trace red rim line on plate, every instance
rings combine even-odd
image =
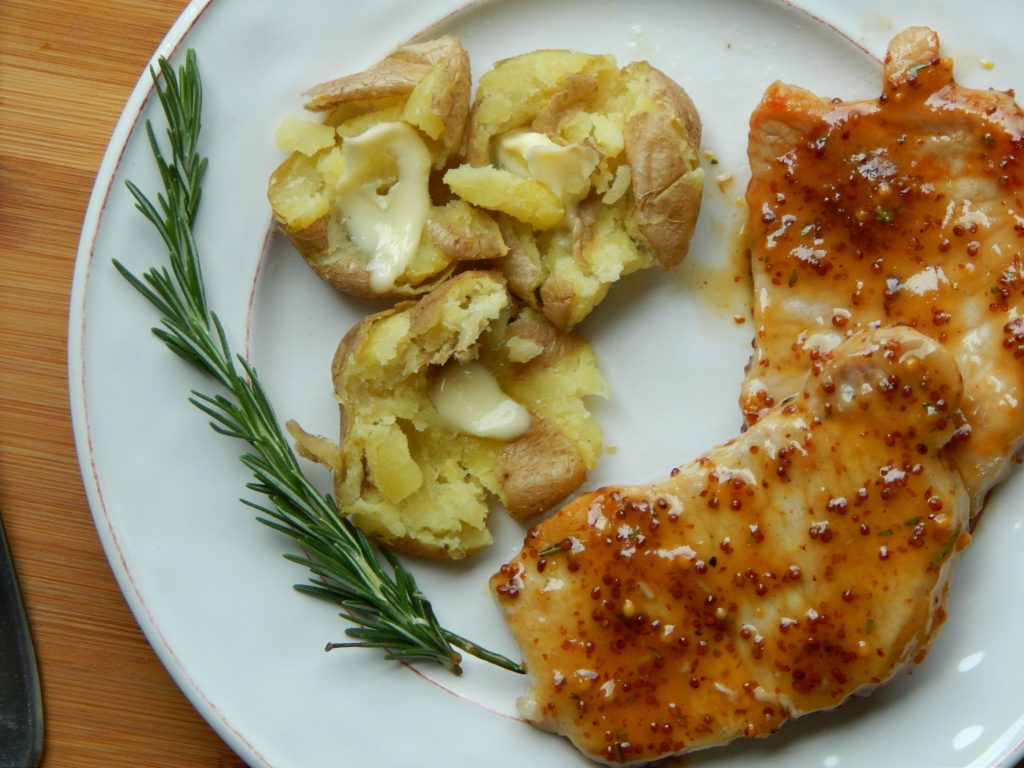
[[[89,408],[86,408],[88,383],[85,349],[88,330],[86,300],[95,261],[96,242],[130,137],[135,134],[143,114],[153,95],[155,86],[149,73],[155,68],[160,54],[155,54],[128,99],[126,107],[133,111],[122,113],[97,175],[97,184],[90,199],[78,252],[78,259],[85,257],[85,265],[77,266],[71,314],[72,330],[77,316],[78,347],[68,349],[77,353],[80,373],[80,393],[81,435],[76,429],[76,441],[84,443],[85,451],[79,450],[79,460],[83,475],[89,479],[86,490],[95,503],[90,504],[97,527],[110,547],[104,546],[108,558],[118,565],[113,570],[136,618],[143,617],[140,627],[166,668],[192,703],[231,745],[234,749],[260,761],[265,767],[270,765],[254,745],[232,726],[196,680],[188,673],[157,624],[133,577],[116,531],[111,523],[95,461]],[[179,17],[157,49],[168,51],[167,58],[175,56],[188,35],[211,5],[214,0],[194,0]],[[125,136],[115,151],[115,140],[122,132]],[[75,360],[69,360],[69,368],[73,369]]]

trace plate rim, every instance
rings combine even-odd
[[[126,100],[97,169],[80,231],[69,298],[67,360],[69,399],[76,453],[91,516],[106,558],[120,590],[147,642],[179,689],[206,722],[237,754],[268,768],[270,764],[254,745],[228,719],[191,675],[166,639],[132,576],[107,509],[95,462],[86,392],[87,364],[84,350],[86,330],[86,300],[91,272],[95,265],[95,251],[110,197],[114,192],[115,178],[128,145],[143,119],[143,114],[155,91],[151,71],[156,70],[160,57],[173,58],[215,0],[190,0],[154,50]]]
[[[160,57],[173,58],[194,28],[213,4],[215,0],[191,0],[158,44],[128,97],[112,132],[96,173],[83,220],[76,254],[69,300],[67,358],[69,399],[77,457],[91,514],[106,557],[121,591],[149,644],[179,688],[210,726],[244,759],[262,766],[272,765],[228,719],[191,675],[164,636],[131,574],[106,505],[96,468],[86,397],[87,364],[85,351],[86,305],[90,274],[96,265],[95,248],[125,150],[137,130],[155,89],[149,73]],[[866,51],[862,42],[797,0],[768,0],[788,7],[824,25]],[[1015,741],[994,757],[993,765],[1011,766],[1024,757],[1024,732]],[[446,12],[436,20],[437,25],[466,9],[494,3],[498,0],[444,0]]]

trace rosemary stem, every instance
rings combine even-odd
[[[518,674],[525,674],[526,670],[523,666],[500,654],[490,651],[463,637],[445,628],[444,634],[449,643],[471,655],[499,667]]]
[[[159,311],[162,325],[152,331],[172,352],[211,376],[228,393],[213,396],[194,391],[189,401],[209,417],[212,430],[248,444],[251,449],[240,458],[256,479],[246,487],[267,497],[268,505],[241,500],[264,515],[256,519],[295,540],[306,556],[284,555],[289,560],[307,566],[316,578],[309,584],[295,586],[298,591],[326,599],[345,608],[341,615],[354,625],[345,630],[352,642],[332,643],[327,647],[359,647],[384,649],[386,658],[410,662],[435,662],[459,674],[461,657],[454,647],[505,669],[522,672],[521,666],[441,627],[411,574],[396,556],[384,548],[375,548],[358,528],[339,513],[331,496],[320,493],[304,474],[254,368],[245,359],[232,353],[225,329],[216,314],[209,309],[193,226],[198,210],[207,159],[196,152],[201,123],[202,86],[195,54],[191,49],[177,73],[165,59],[159,60],[159,73],[151,72],[167,124],[166,138],[171,148],[170,160],[164,154],[152,124],[147,120],[146,132],[163,185],[155,205],[133,182],[126,183],[140,213],[153,224],[168,251],[168,266],[150,269],[139,278],[118,261],[113,264],[127,281]]]

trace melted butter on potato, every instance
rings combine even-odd
[[[556,143],[544,133],[521,130],[508,133],[498,138],[494,152],[498,166],[526,178],[534,178],[548,187],[562,202],[568,213],[573,212],[576,204],[588,194],[591,186],[590,177],[600,160],[600,155],[593,149],[578,143],[563,145]]]
[[[292,428],[304,454],[331,468],[339,511],[375,540],[409,553],[461,559],[491,542],[487,524],[491,498],[499,500],[514,518],[525,521],[547,510],[581,485],[601,454],[602,435],[585,402],[590,396],[607,396],[607,387],[592,350],[580,336],[557,329],[538,313],[513,301],[499,272],[467,272],[459,274],[416,302],[405,302],[365,318],[344,336],[331,371],[342,418],[340,447]]]
[[[524,434],[530,426],[530,415],[528,410],[505,394],[492,374],[478,362],[460,363],[446,365],[431,388],[430,398],[442,421],[452,429],[463,434],[506,441],[517,438]]]
[[[508,253],[498,225],[489,214],[453,197],[439,184],[430,183],[431,173],[446,168],[462,144],[470,102],[471,78],[468,55],[456,38],[448,36],[400,47],[375,65],[315,86],[307,92],[306,109],[323,115],[320,123],[291,117],[282,124],[276,137],[279,148],[291,153],[271,174],[267,192],[276,224],[318,276],[340,291],[360,296],[407,298],[428,294],[469,262],[500,258]],[[559,202],[543,185],[536,183],[537,188]]]
[[[351,239],[372,258],[369,263],[370,285],[375,292],[383,293],[393,288],[398,277],[403,274],[418,247],[431,203],[427,188],[432,159],[424,143],[409,125],[397,121],[373,126],[360,135],[346,141],[343,146],[344,171],[338,185],[336,201],[346,217]]]

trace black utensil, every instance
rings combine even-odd
[[[38,672],[28,624],[3,526],[0,520],[0,768],[34,768],[40,761],[43,744],[43,714]]]

